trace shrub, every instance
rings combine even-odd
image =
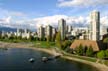
[[[93,50],[92,46],[91,46],[87,48],[86,53],[87,56],[93,56]]]
[[[105,50],[105,57],[108,58],[108,50]]]
[[[63,50],[67,48],[68,47],[70,47],[71,43],[72,42],[67,40],[62,43],[62,48]]]
[[[97,53],[97,57],[100,59],[103,59],[105,57],[105,53],[104,50],[102,50]]]
[[[81,55],[83,55],[83,45],[82,47],[81,43],[79,47],[76,47],[75,52],[76,50],[76,54]]]

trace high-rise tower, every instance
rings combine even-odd
[[[64,19],[60,19],[58,22],[58,30],[61,34],[61,40],[64,40],[66,35],[66,21]]]
[[[93,11],[92,13],[91,11],[90,18],[90,40],[98,41],[100,38],[100,13],[97,11]]]

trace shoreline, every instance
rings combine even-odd
[[[53,50],[54,49],[47,48],[49,49],[43,48],[33,47],[33,44],[29,43],[30,44],[22,43],[15,43],[1,42],[0,40],[0,48],[21,48],[34,49],[35,50],[44,52],[49,54],[54,55]],[[69,60],[78,62],[86,64],[91,66],[95,68],[99,71],[108,71],[108,67],[103,64],[92,62],[85,60],[80,59],[71,57],[69,56],[63,56],[65,55],[61,56],[61,58],[63,58]]]

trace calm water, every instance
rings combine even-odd
[[[61,58],[50,61],[49,61],[45,63],[41,61],[41,57],[46,56],[51,56],[47,54],[42,52],[36,51],[31,49],[17,48],[10,48],[7,50],[1,50],[0,48],[0,71],[96,71],[95,68],[93,68],[90,66],[83,64],[72,61],[64,60],[66,59],[61,59]],[[35,58],[35,62],[33,63],[31,63],[27,60],[32,57]]]

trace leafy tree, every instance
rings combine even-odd
[[[62,47],[61,40],[61,33],[59,31],[56,36],[56,45],[61,48]]]
[[[47,37],[47,42],[51,41],[50,40],[50,37],[48,35]]]
[[[104,39],[103,42],[104,43],[106,43],[107,44],[107,48],[108,48],[108,37]]]
[[[20,36],[16,37],[21,40],[23,38]]]
[[[105,57],[108,58],[108,50],[105,50]]]
[[[29,39],[30,41],[34,41],[36,39],[32,36],[30,36]]]
[[[83,55],[86,55],[86,52],[88,47],[86,46],[84,47],[83,48]]]
[[[62,45],[63,46],[62,49],[67,49],[65,48],[70,47],[71,43],[71,41],[65,40]]]
[[[52,41],[55,41],[56,35],[53,35],[52,37]]]
[[[87,48],[86,53],[87,56],[93,56],[93,50],[92,46],[91,46]]]
[[[76,49],[76,53],[79,55],[83,55],[83,47],[81,43],[78,48],[77,46]]]
[[[102,50],[97,53],[97,57],[100,59],[103,59],[105,57],[105,53],[104,50]]]

